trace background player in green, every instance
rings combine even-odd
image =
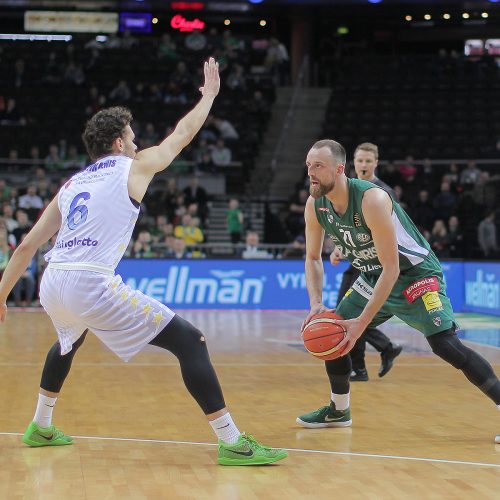
[[[305,209],[306,231],[306,279],[310,302],[310,312],[304,323],[308,322],[312,315],[328,310],[322,303],[323,263],[320,257],[325,231],[344,255],[361,273],[338,307],[337,313],[347,319],[337,321],[347,329],[347,336],[339,345],[349,351],[367,327],[375,327],[395,315],[424,334],[433,352],[456,368],[461,370],[468,379],[494,401],[500,410],[500,383],[491,366],[485,359],[461,343],[455,333],[456,326],[450,302],[446,295],[442,271],[439,262],[426,241],[400,206],[383,190],[371,183],[356,179],[348,179],[344,173],[346,158],[345,149],[333,140],[323,140],[314,144],[307,156],[306,163],[310,180],[310,195]],[[331,386],[331,401],[329,405],[297,418],[297,422],[305,427],[344,427],[352,424],[349,403],[349,378],[351,371],[351,356],[343,356],[335,360],[324,362]]]

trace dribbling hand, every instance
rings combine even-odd
[[[204,85],[199,89],[203,96],[211,96],[215,97],[219,92],[220,87],[219,68],[219,64],[211,57],[208,62],[204,62]]]
[[[309,322],[314,315],[324,312],[333,312],[336,310],[332,309],[330,309],[326,308],[322,303],[320,304],[316,304],[312,306],[308,315],[306,318],[303,322],[301,328],[301,332],[303,331],[305,327]]]

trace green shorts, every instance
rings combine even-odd
[[[441,271],[430,274],[428,269],[420,269],[416,266],[400,275],[388,299],[373,319],[369,326],[374,328],[394,316],[399,318],[407,324],[423,333],[426,337],[451,328],[456,324],[450,301],[446,294],[446,288]],[[351,319],[359,316],[373,293],[373,289],[379,276],[369,275],[362,273],[347,292],[337,308],[337,313],[345,319]]]

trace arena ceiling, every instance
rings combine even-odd
[[[98,10],[102,9],[111,10],[121,10],[125,9],[140,10],[150,9],[159,10],[171,10],[173,3],[190,4],[194,3],[203,4],[204,6],[218,4],[221,8],[239,10],[243,7],[254,8],[283,4],[304,5],[321,5],[326,6],[362,4],[405,5],[413,4],[456,5],[470,8],[500,3],[500,0],[468,0],[464,1],[450,0],[198,0],[187,0],[183,2],[175,2],[175,0],[0,0],[0,8],[14,8],[18,9],[27,8],[53,9]]]

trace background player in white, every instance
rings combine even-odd
[[[93,164],[71,178],[47,207],[40,219],[14,253],[0,283],[0,320],[4,321],[7,314],[6,299],[38,248],[58,232],[56,244],[46,257],[50,262],[41,282],[40,301],[53,321],[59,339],[49,351],[42,375],[38,404],[34,418],[23,436],[23,441],[30,446],[64,445],[73,443],[71,438],[52,425],[52,411],[77,349],[82,345],[88,330],[93,331],[109,348],[126,361],[149,344],[169,350],[178,358],[186,387],[205,413],[219,440],[218,463],[225,465],[247,465],[271,463],[287,457],[286,451],[262,446],[250,436],[240,433],[227,410],[218,380],[210,360],[204,336],[196,328],[159,302],[125,285],[114,271],[128,244],[139,212],[139,206],[154,175],[165,169],[198,132],[205,121],[220,87],[218,65],[212,57],[204,66],[205,80],[200,101],[177,125],[173,133],[157,146],[136,153],[133,129],[129,126],[133,116],[127,109],[119,107],[102,110],[92,117],[87,124],[83,137]]]

